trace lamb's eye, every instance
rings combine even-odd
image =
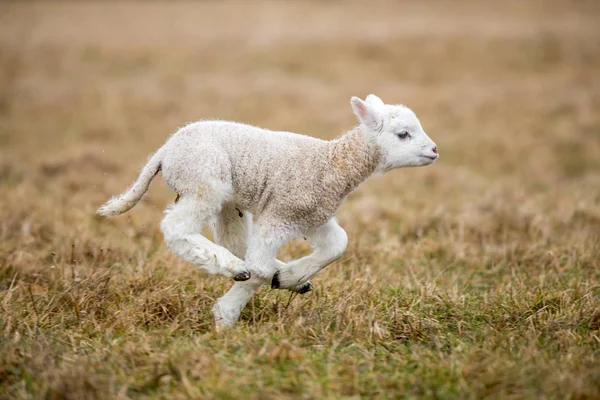
[[[397,134],[397,136],[401,139],[405,139],[411,137],[409,133],[407,131],[403,131]]]

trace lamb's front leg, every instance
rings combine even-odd
[[[255,293],[262,285],[267,284],[267,280],[253,275],[249,280],[242,282],[236,282],[225,295],[218,299],[212,309],[212,312],[215,325],[217,331],[228,328],[233,327],[237,321],[243,309]]]
[[[267,284],[276,271],[278,266],[276,258],[277,252],[282,245],[287,241],[288,237],[282,237],[281,232],[273,232],[273,230],[263,227],[257,226],[253,231],[248,243],[245,262],[251,272],[251,278],[243,282],[236,282],[224,296],[219,298],[212,311],[217,330],[225,328],[232,327],[237,321],[243,309],[254,294],[261,286]]]
[[[304,294],[309,292],[313,290],[313,284],[308,280],[298,285],[290,287],[277,287],[273,285],[273,280],[271,280],[271,287],[275,289],[283,289],[298,293],[299,294]],[[279,260],[276,260],[277,266],[277,272],[275,272],[274,277],[275,280],[279,279],[279,271],[286,268],[287,264]]]
[[[240,259],[244,259],[247,251],[247,242],[252,233],[252,215],[246,210],[242,211],[234,203],[225,203],[214,221],[213,228],[215,242],[224,247]],[[302,294],[306,293],[312,289],[312,284],[308,281],[303,284],[289,289],[290,290]],[[286,264],[280,260],[275,260],[277,270],[283,268]]]
[[[308,238],[314,250],[310,255],[288,263],[280,267],[278,271],[273,277],[270,285],[274,288],[284,288],[298,291],[303,285],[324,267],[341,257],[346,248],[348,240],[346,233],[339,225],[336,220],[333,218],[325,224],[316,229]]]

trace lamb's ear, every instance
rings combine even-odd
[[[366,103],[367,103],[376,107],[384,106],[384,102],[377,96],[373,94],[369,94],[366,98]]]
[[[374,130],[378,130],[381,125],[381,118],[379,114],[375,108],[357,97],[351,97],[351,105],[355,114],[358,118],[361,123]]]

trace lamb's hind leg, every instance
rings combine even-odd
[[[166,243],[172,251],[187,261],[211,274],[218,274],[230,277],[237,281],[243,281],[250,278],[250,274],[243,261],[225,248],[210,241],[201,234],[202,229],[221,208],[222,200],[216,196],[205,196],[201,199],[183,196],[178,202],[167,208],[161,227]]]
[[[238,258],[242,259],[246,256],[248,240],[252,233],[252,218],[250,213],[236,207],[234,203],[229,202],[224,204],[221,210],[215,219],[213,229],[215,237],[215,242],[226,248],[234,254]],[[288,289],[302,294],[306,293],[312,289],[312,284],[308,281]],[[286,264],[278,260],[273,260],[278,268],[283,268]]]
[[[313,253],[307,256],[288,263],[280,269],[274,276],[271,283],[272,288],[286,288],[292,290],[299,287],[303,287],[306,283],[311,278],[323,268],[339,258],[346,249],[348,239],[344,230],[340,227],[335,219],[332,219],[325,224],[321,226],[309,235],[309,240],[314,249]]]

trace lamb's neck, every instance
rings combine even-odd
[[[345,197],[370,176],[375,172],[381,160],[381,153],[374,144],[369,142],[362,130],[363,128],[359,126],[339,138],[329,142],[329,150],[327,155],[328,175],[331,187],[341,199]]]

